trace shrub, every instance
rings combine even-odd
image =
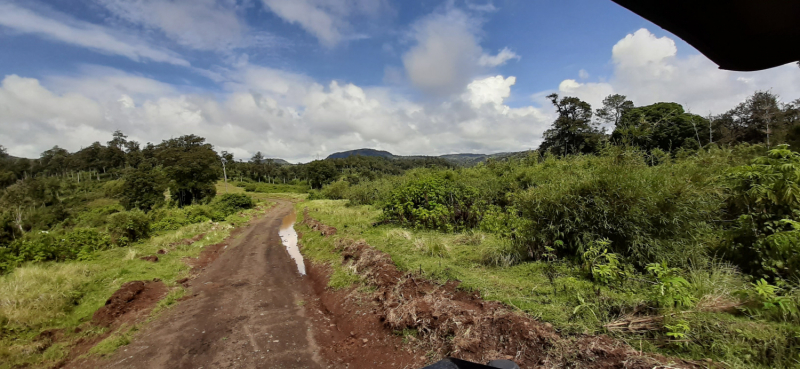
[[[144,212],[137,209],[112,214],[109,218],[108,230],[112,240],[116,244],[123,246],[135,241],[149,237],[150,233],[150,220]]]
[[[429,175],[411,181],[393,191],[383,209],[385,219],[406,225],[421,228],[435,229],[449,232],[462,229],[473,228],[479,224],[480,220],[479,194],[477,190],[454,180],[450,172],[446,172],[445,175]]]
[[[229,193],[217,197],[212,203],[213,208],[224,216],[227,216],[235,213],[241,210],[251,209],[255,206],[255,202],[249,195],[238,193]]]
[[[727,176],[730,186],[729,197],[726,203],[728,212],[733,222],[722,250],[727,258],[739,266],[742,270],[755,276],[770,279],[795,279],[800,277],[800,241],[800,201],[800,153],[790,151],[786,145],[781,145],[764,156],[757,158],[750,164],[731,169]]]
[[[340,180],[327,185],[322,189],[321,194],[324,198],[335,200],[345,199],[350,185],[349,181]]]
[[[515,195],[514,204],[521,216],[531,222],[522,236],[522,242],[531,249],[531,255],[541,254],[545,247],[553,247],[561,257],[575,257],[586,251],[589,244],[599,239],[607,239],[611,242],[609,252],[621,255],[641,268],[649,263],[664,260],[676,265],[687,265],[690,260],[704,257],[704,248],[698,244],[707,236],[703,232],[714,232],[710,221],[716,218],[722,201],[719,186],[708,180],[716,166],[703,167],[691,161],[678,165],[648,166],[641,152],[616,150],[601,157],[581,156],[558,160],[550,158],[538,166],[538,171],[533,174],[532,187]],[[559,240],[564,241],[559,246],[554,243]]]
[[[186,225],[191,224],[189,220],[186,216],[186,212],[182,209],[178,208],[161,208],[152,211],[148,214],[151,220],[151,231],[161,231],[176,230]]]
[[[93,229],[77,228],[65,233],[53,232],[41,232],[29,233],[11,243],[8,247],[0,248],[0,274],[11,271],[24,262],[64,261],[76,259],[88,259],[94,251],[107,249],[111,244],[109,236]]]

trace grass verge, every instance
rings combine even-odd
[[[800,366],[800,327],[792,323],[762,320],[745,315],[713,311],[739,290],[747,288],[744,278],[731,268],[721,264],[699,267],[686,273],[691,292],[699,303],[694,310],[667,317],[660,328],[637,334],[628,334],[606,330],[604,325],[633,314],[647,315],[646,306],[654,289],[646,283],[633,283],[622,286],[597,284],[590,281],[580,269],[572,264],[540,262],[514,263],[507,244],[493,235],[474,232],[460,234],[410,230],[388,225],[374,226],[380,211],[370,206],[348,206],[342,200],[315,200],[296,205],[299,215],[307,206],[313,218],[338,229],[336,236],[324,237],[303,225],[298,225],[298,231],[303,232],[302,251],[312,262],[329,264],[334,271],[328,286],[335,288],[345,288],[359,283],[359,278],[341,264],[342,259],[334,247],[338,239],[363,239],[374,247],[389,254],[400,270],[420,272],[427,278],[443,283],[449,280],[459,280],[463,289],[480,291],[484,299],[499,301],[551,324],[563,334],[609,334],[643,350],[695,360],[711,359],[722,362],[733,368],[793,368]],[[680,339],[673,339],[665,333],[681,334]],[[684,324],[688,329],[679,328],[677,323]]]

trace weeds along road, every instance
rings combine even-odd
[[[295,263],[289,256],[278,235],[281,219],[292,211],[292,203],[282,200],[273,200],[279,203],[260,218],[253,221],[229,241],[227,250],[192,281],[188,296],[192,296],[150,323],[136,335],[131,344],[120,348],[106,366],[110,368],[324,368],[311,332],[311,324],[302,305],[302,293],[309,287],[299,274]]]

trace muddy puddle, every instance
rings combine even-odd
[[[283,218],[279,232],[279,236],[281,239],[288,252],[297,265],[298,270],[301,275],[305,275],[306,273],[304,262],[301,254],[297,245],[298,236],[294,228],[294,226],[296,219],[296,213],[293,208],[290,213]]]

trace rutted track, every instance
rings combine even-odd
[[[311,333],[311,323],[302,305],[303,295],[309,291],[309,284],[298,274],[296,266],[281,243],[278,233],[282,218],[290,212],[293,205],[289,201],[277,200],[278,204],[262,217],[253,221],[233,239],[226,241],[227,249],[221,256],[190,282],[190,297],[151,323],[137,335],[131,344],[120,349],[104,366],[110,368],[325,368]]]

